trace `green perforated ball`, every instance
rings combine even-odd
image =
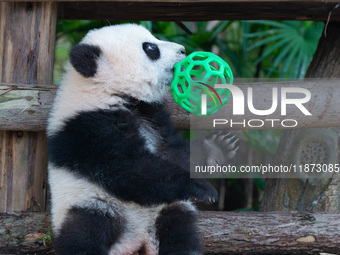
[[[206,116],[214,114],[228,102],[230,94],[230,90],[223,88],[215,88],[215,84],[233,84],[233,74],[228,64],[218,56],[209,52],[194,52],[175,65],[174,78],[171,84],[171,92],[176,102],[186,110],[198,116]],[[202,94],[206,94],[206,114],[202,114]]]

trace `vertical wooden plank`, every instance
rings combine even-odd
[[[5,137],[4,139],[6,132],[4,131],[0,131],[0,211],[5,211],[6,209],[7,191],[6,193],[5,187],[7,187],[7,183],[6,172],[5,174],[2,170],[4,169],[5,163],[4,161],[6,157],[5,156]],[[1,44],[0,46],[1,48]]]
[[[53,2],[34,3],[30,2],[26,3],[16,3],[2,2],[0,8],[0,81],[10,83],[45,84],[52,84],[55,41],[55,35],[57,15],[57,5]],[[29,209],[34,210],[44,210],[46,197],[47,142],[46,133],[42,132],[0,131],[0,212],[20,211]],[[22,114],[28,114],[25,110]]]
[[[24,133],[20,131],[16,132],[10,132],[12,133],[9,139],[11,139],[11,145],[13,148],[12,161],[8,162],[7,169],[13,166],[12,177],[11,184],[12,182],[12,189],[8,190],[8,194],[12,193],[12,199],[8,205],[10,205],[9,208],[12,211],[19,211],[23,208],[27,208],[27,201],[26,197],[28,194],[24,191],[28,189],[27,188],[29,180],[29,164],[28,159],[29,150],[33,149],[28,146],[30,140],[29,133]]]
[[[35,211],[40,208],[46,208],[46,198],[47,184],[47,180],[46,175],[42,177],[39,171],[35,171],[32,175],[34,181],[30,185],[31,192],[33,195],[31,202],[30,206],[31,210]],[[32,161],[35,165],[35,169],[46,169],[46,163],[48,159],[47,148],[47,142],[46,144],[47,138],[45,132],[33,132],[37,135],[35,140],[36,142],[36,150],[32,158]],[[41,202],[42,201],[45,203],[41,204]],[[45,192],[41,192],[42,189]]]

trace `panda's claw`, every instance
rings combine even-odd
[[[231,159],[235,157],[236,153],[239,148],[239,146],[238,146],[232,150],[228,153],[228,158]]]
[[[221,131],[217,134],[216,141],[219,141],[217,142],[222,143],[224,139],[230,135],[230,132],[226,133],[226,134]]]
[[[214,187],[207,181],[203,179],[192,179],[190,187],[188,190],[190,192],[189,197],[194,198],[195,198],[208,204],[210,204],[217,200],[218,196],[218,194]]]
[[[233,140],[232,138],[230,141],[227,146],[227,147],[229,150],[233,150],[236,146],[236,145],[239,141],[239,139],[235,136],[232,137],[236,139]]]
[[[228,143],[228,144],[232,142],[234,138],[237,138],[236,135],[231,135],[233,136],[229,136],[225,137],[224,142]]]
[[[224,133],[223,136],[225,138],[230,137],[232,135],[231,132],[226,132],[228,133]]]

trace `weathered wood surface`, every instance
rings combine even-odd
[[[45,213],[32,213],[10,214],[0,214],[0,254],[45,254],[49,252],[53,254],[51,247],[52,247],[52,243],[47,240],[45,236],[49,233],[51,223],[49,214]],[[46,241],[45,243],[46,247],[43,245],[44,237]]]
[[[85,2],[65,2],[59,3],[59,18],[66,19],[107,19],[115,21],[145,20],[158,21],[195,21],[218,20],[310,20],[325,21],[328,19],[330,11],[332,10],[331,21],[340,20],[340,10],[334,8],[338,2],[334,1],[253,1],[200,1],[181,0],[177,1],[131,1],[103,2],[99,1]]]
[[[138,0],[133,1],[121,0],[103,0],[99,1],[77,0],[56,0],[59,4],[59,18],[68,19],[107,19],[119,21],[124,20],[135,20],[188,21],[217,20],[307,20],[327,21],[330,13],[332,10],[331,21],[340,20],[340,11],[336,8],[337,0],[314,0],[310,1],[302,0],[276,0],[272,1],[268,0],[216,0],[212,1],[206,0]],[[23,1],[21,0],[11,0],[14,1]],[[22,0],[26,2],[31,0]],[[44,0],[35,0],[38,1],[46,1]]]
[[[251,212],[202,212],[200,219],[200,227],[204,239],[205,253],[212,254],[265,254],[318,254],[324,252],[339,254],[340,249],[340,214],[313,214],[294,212],[271,212],[267,213]]]
[[[335,175],[328,174],[328,178],[310,179],[268,179],[266,182],[266,188],[261,206],[263,211],[281,211],[300,210],[317,211],[340,212],[340,174]],[[329,129],[297,130],[288,130],[284,132],[281,138],[276,158],[276,164],[290,165],[292,163],[297,165],[303,162],[307,163],[330,164],[340,163],[340,124],[337,127]],[[326,38],[324,32],[320,40],[312,61],[306,75],[309,78],[340,78],[340,23],[330,23],[327,29]],[[306,159],[303,152],[308,152],[315,155],[308,155]],[[332,100],[324,101],[332,104]],[[313,151],[309,149],[313,147]]]
[[[315,213],[313,214],[297,212],[271,212],[267,213],[251,212],[199,212],[199,224],[203,238],[205,250],[205,254],[318,254],[323,252],[338,254],[340,245],[340,213],[334,214]],[[21,213],[23,214],[11,215],[0,214],[0,254],[14,254],[19,252],[22,254],[52,254],[52,243],[48,241],[46,234],[50,229],[50,219],[48,213]],[[44,236],[46,246],[42,245]]]
[[[162,3],[160,2],[169,3],[209,3],[207,2],[214,3],[220,3],[218,2],[226,3],[230,2],[239,3],[243,3],[256,2],[263,3],[261,2],[268,3],[294,3],[302,2],[309,3],[338,3],[338,0],[252,0],[254,1],[246,0],[136,0],[132,1],[126,0],[102,0],[99,2],[135,2],[156,3]],[[89,0],[35,0],[34,2],[76,2],[80,3],[85,2],[89,2]],[[0,1],[7,2],[32,2],[31,0],[2,0]]]
[[[278,87],[280,92],[280,87],[301,87],[309,89],[312,95],[311,101],[303,105],[312,113],[312,116],[305,116],[293,105],[288,105],[286,117],[280,116],[280,104],[277,109],[270,117],[266,116],[257,116],[251,113],[246,109],[244,116],[233,116],[232,113],[233,98],[231,98],[227,105],[216,114],[205,118],[192,116],[191,121],[188,113],[175,103],[169,91],[169,97],[167,100],[167,107],[172,114],[172,120],[178,129],[189,129],[190,127],[196,129],[211,129],[212,118],[220,118],[219,115],[228,120],[233,119],[234,122],[239,122],[245,119],[247,121],[251,119],[296,119],[299,124],[296,128],[301,127],[326,127],[339,126],[340,122],[340,79],[334,79],[325,80],[313,79],[313,80],[294,82],[260,83],[238,83],[246,98],[248,85],[254,88],[254,107],[257,109],[268,109],[271,107],[272,87]],[[44,130],[46,126],[48,113],[55,95],[57,87],[52,85],[47,86],[43,85],[12,85],[0,84],[0,91],[9,91],[0,96],[0,130],[22,130],[37,131]],[[272,122],[268,121],[264,121],[264,126],[257,129],[265,129],[272,128]],[[234,125],[231,129],[240,129],[240,125]],[[275,124],[273,128],[282,128],[282,126]],[[225,128],[222,124],[219,128]]]
[[[0,83],[0,125],[2,130],[41,131],[45,130],[47,123],[48,114],[54,99],[57,87],[52,85],[35,85],[15,84],[9,85]]]
[[[57,7],[56,3],[49,2],[45,3],[13,3],[1,2],[0,10],[0,82],[13,83],[35,84],[37,83],[48,84],[52,83],[52,77],[54,53]],[[7,212],[30,209],[35,210],[44,210],[46,197],[47,138],[44,132],[23,132],[31,129],[16,127],[15,124],[4,131],[0,131],[0,212]],[[38,104],[38,100],[45,101],[45,94],[41,92],[32,90],[24,90],[13,93],[7,91],[7,87],[0,86],[0,122],[10,120],[13,115],[20,119],[23,114],[31,115],[30,106],[40,104],[37,109],[45,120],[44,103]],[[38,114],[31,119],[35,124],[42,120]],[[23,107],[20,112],[11,109],[17,109],[19,105]],[[34,130],[44,130],[40,128]]]

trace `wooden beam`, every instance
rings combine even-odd
[[[293,82],[238,83],[246,98],[248,87],[252,87],[254,92],[254,107],[257,109],[270,109],[272,100],[272,88],[277,87],[279,92],[281,87],[300,87],[308,89],[311,93],[312,97],[310,101],[304,105],[312,114],[312,116],[305,116],[293,105],[288,105],[287,112],[287,117],[281,116],[280,107],[279,103],[277,109],[271,116],[257,116],[253,114],[246,108],[244,116],[232,115],[233,98],[231,97],[227,105],[216,114],[209,117],[199,117],[191,116],[175,102],[169,92],[169,96],[167,99],[167,107],[171,114],[171,118],[178,129],[212,129],[212,118],[233,119],[234,122],[241,122],[245,120],[247,122],[251,119],[259,119],[264,121],[264,125],[256,129],[279,129],[283,127],[277,124],[272,127],[272,122],[264,120],[269,119],[295,119],[299,124],[294,128],[317,127],[332,127],[339,126],[340,122],[340,79],[313,79],[305,81]],[[0,96],[0,130],[16,130],[39,131],[46,129],[48,113],[51,107],[58,86],[50,85],[42,85],[8,84],[0,83],[0,94],[6,92]],[[249,127],[243,128],[239,125],[235,125],[227,129],[250,129]],[[226,126],[217,126],[222,129]],[[258,122],[253,124],[258,126]]]
[[[340,245],[340,213],[319,213],[289,212],[268,212],[264,213],[254,212],[199,212],[199,225],[203,239],[205,254],[303,254],[338,253]],[[24,213],[12,215],[0,214],[0,253],[10,254],[25,253],[51,254],[52,250],[52,244],[49,240],[50,218],[48,213]],[[43,245],[43,238],[45,237],[46,246]]]
[[[312,3],[338,3],[338,0],[252,0],[254,1],[246,0],[102,0],[98,2],[112,2],[110,3],[119,2],[127,2],[132,3],[136,2],[155,3],[162,3],[160,2],[168,3],[209,3],[207,2],[214,3],[229,2],[238,3],[261,2],[265,2],[270,3],[274,2],[276,3],[280,2],[291,3],[301,2]],[[85,2],[89,2],[89,0],[34,0],[33,2],[76,2],[80,3]],[[6,0],[3,2],[32,2],[31,0]]]
[[[57,87],[52,85],[39,85],[11,84],[11,85],[0,83],[0,130],[30,131],[44,131],[46,127],[47,123],[48,114],[54,99]]]
[[[299,128],[334,127],[339,126],[340,122],[340,86],[340,79],[311,79],[299,82],[291,82],[245,83],[235,84],[242,90],[244,97],[244,115],[233,115],[234,99],[231,95],[229,102],[215,114],[204,118],[195,116],[191,116],[184,121],[182,113],[174,115],[175,121],[181,118],[180,126],[184,128],[197,129],[212,129],[213,119],[223,119],[229,122],[225,125],[216,125],[216,129],[284,129],[285,126],[291,126],[295,125],[295,120],[297,124],[294,128]],[[281,107],[282,100],[278,99],[276,110],[270,115],[259,116],[252,113],[248,108],[249,101],[247,97],[249,93],[248,89],[250,86],[253,90],[253,108],[260,110],[270,109],[273,102],[273,93],[272,91],[275,86],[278,90],[278,98],[282,98],[280,97],[282,87],[289,88],[303,88],[308,90],[311,94],[311,99],[302,105],[313,115],[305,116],[294,104],[288,104],[286,108],[286,115],[283,115]],[[304,98],[303,94],[288,93],[287,98]],[[272,119],[277,119],[277,121],[269,121]],[[251,126],[261,126],[257,128]],[[244,124],[236,124],[238,123],[246,123]],[[230,123],[237,123],[233,125]],[[280,121],[287,120],[283,122]]]
[[[61,19],[84,19],[99,20],[108,19],[114,21],[146,20],[157,21],[196,21],[219,20],[307,20],[326,21],[332,9],[331,21],[340,21],[340,8],[334,9],[338,2],[330,1],[186,1],[182,1],[133,1],[99,2],[95,1],[91,2],[65,2],[59,3],[59,13],[58,17]]]
[[[48,111],[44,107],[45,94],[41,91],[29,90],[17,90],[13,93],[15,86],[0,86],[0,122],[4,121],[5,126],[7,121],[11,121],[10,114],[15,119],[27,114],[33,114],[30,109],[26,111],[31,106],[38,104],[36,118],[31,119],[35,128],[21,128],[22,126],[15,127],[15,123],[6,130],[0,132],[0,212],[8,212],[28,209],[41,211],[45,209],[46,194],[47,146],[47,138],[42,127],[36,128],[47,117],[42,114]],[[57,15],[57,4],[52,2],[42,3],[32,3],[0,2],[0,82],[13,83],[52,83],[52,77],[54,57],[55,34]],[[24,106],[20,111],[16,111],[19,105]],[[24,132],[24,131],[40,130],[42,132]],[[25,123],[30,126],[30,123]]]

